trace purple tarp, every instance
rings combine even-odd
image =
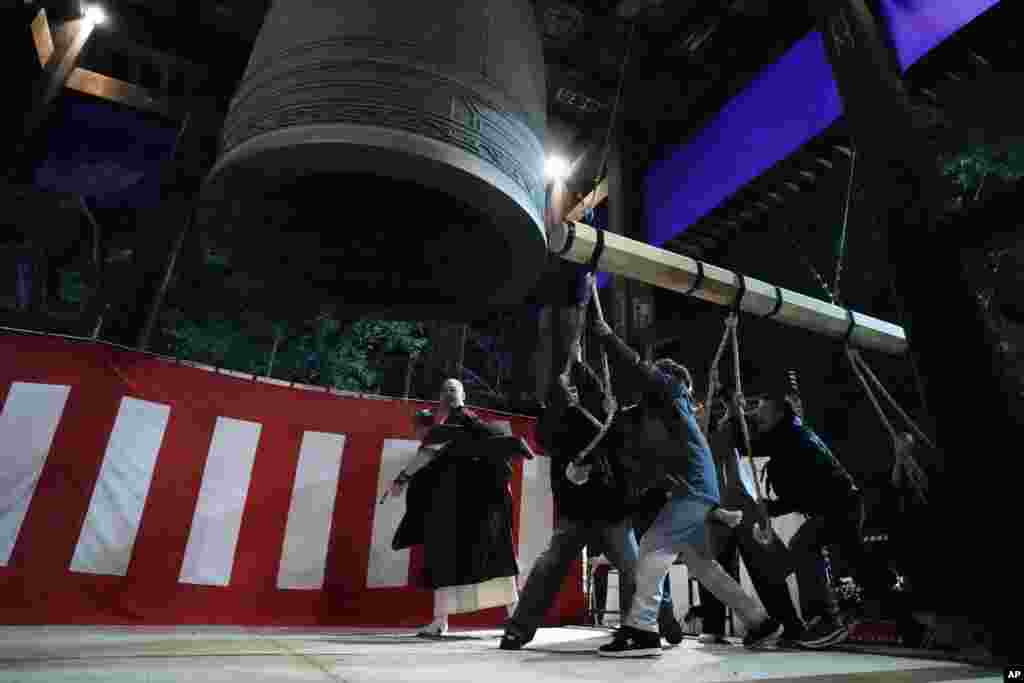
[[[820,35],[816,30],[799,41],[777,62],[765,68],[748,87],[731,100],[714,119],[690,141],[671,150],[665,158],[652,164],[645,177],[644,196],[647,219],[647,240],[659,246],[692,225],[741,188],[830,126],[841,115],[841,102]],[[976,17],[997,4],[999,0],[881,0],[883,18],[904,70]]]

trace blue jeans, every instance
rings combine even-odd
[[[602,521],[572,520],[561,516],[556,525],[549,546],[537,559],[521,592],[515,612],[506,623],[506,631],[514,633],[525,641],[531,640],[552,605],[572,562],[578,558],[583,547],[589,544],[602,546],[609,561],[619,572],[619,598],[621,615],[627,614],[635,591],[635,572],[638,555],[638,547],[630,519],[610,524]]]

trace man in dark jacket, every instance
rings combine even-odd
[[[771,458],[766,468],[767,490],[775,492],[777,500],[766,500],[767,511],[771,517],[797,512],[809,517],[790,541],[790,551],[796,571],[803,613],[810,624],[798,643],[803,647],[815,649],[827,648],[843,642],[849,635],[848,627],[840,620],[838,603],[827,579],[821,550],[828,545],[838,545],[843,557],[854,569],[854,575],[869,597],[881,596],[891,588],[896,579],[888,569],[874,562],[864,549],[862,534],[865,512],[863,497],[851,476],[816,433],[804,424],[786,397],[780,395],[763,399],[753,418],[757,428],[753,446],[757,456]]]
[[[756,591],[768,612],[782,622],[784,629],[780,642],[795,643],[802,635],[804,626],[798,615],[785,578],[791,571],[791,560],[786,546],[777,536],[773,536],[772,543],[765,545],[754,538],[754,524],[759,516],[755,501],[747,491],[740,479],[740,462],[737,447],[743,440],[737,437],[738,430],[736,419],[723,420],[719,428],[711,427],[710,443],[716,461],[723,506],[743,510],[743,520],[736,528],[718,523],[709,524],[709,535],[713,553],[718,562],[729,569],[730,575],[737,579],[739,570],[737,556],[742,557]],[[726,607],[708,589],[699,585],[700,602],[703,607],[702,642],[724,643]]]
[[[695,577],[741,617],[749,628],[745,643],[753,647],[777,635],[781,625],[738,585],[707,552],[705,538],[707,517],[720,503],[717,477],[708,443],[697,421],[692,398],[685,381],[686,369],[666,358],[653,364],[642,362],[639,355],[615,335],[605,322],[596,321],[595,332],[613,364],[614,376],[623,383],[635,385],[642,397],[620,452],[629,474],[641,487],[666,489],[669,496],[643,539],[636,574],[636,592],[629,614],[612,643],[599,648],[599,655],[614,657],[661,656],[657,622],[664,578],[677,555],[681,556],[691,575]]]
[[[584,545],[600,546],[611,563],[619,572],[620,611],[627,612],[634,590],[634,575],[638,549],[626,503],[627,493],[623,468],[610,454],[617,446],[617,434],[613,431],[605,436],[588,458],[588,464],[575,467],[571,462],[598,433],[598,429],[574,403],[578,400],[579,405],[602,423],[607,415],[601,383],[590,368],[583,364],[579,344],[576,340],[569,350],[576,357],[568,377],[552,384],[547,396],[547,406],[537,424],[537,440],[551,460],[551,486],[558,517],[549,546],[537,559],[519,598],[518,606],[506,625],[500,649],[518,650],[532,639],[554,601],[572,562],[579,558]]]

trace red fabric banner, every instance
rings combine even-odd
[[[0,334],[0,450],[0,534],[9,537],[7,559],[0,555],[0,624],[170,624],[419,626],[432,619],[432,592],[411,585],[370,589],[372,528],[381,507],[381,458],[385,440],[412,439],[411,415],[431,403],[392,399],[356,398],[247,380],[101,344],[42,336]],[[224,555],[225,585],[201,585],[181,580],[187,548],[201,554],[203,539],[189,537],[207,508],[206,527],[235,540],[233,561],[223,545],[205,555]],[[576,562],[548,618],[551,624],[580,623],[584,610],[580,562]],[[322,572],[322,588],[303,590],[277,588],[284,553],[293,567],[309,563]],[[452,627],[499,626],[506,617],[504,608],[451,617]],[[232,434],[259,434],[250,468],[234,460]],[[512,485],[517,549],[522,540],[523,465],[517,463]],[[513,433],[533,441],[532,419],[475,409],[483,419],[509,421]],[[305,539],[302,521],[321,513],[330,517],[325,551],[317,551],[314,530]],[[241,510],[200,502],[200,489],[229,492],[245,501]],[[320,477],[314,486],[295,486],[300,457],[316,446],[306,470]],[[215,471],[212,443],[220,443],[219,457],[227,470],[249,474],[233,484]],[[54,406],[52,437],[34,411],[36,406]],[[333,509],[295,504],[296,495],[310,501],[333,500]],[[546,545],[553,519],[530,531]],[[415,549],[407,559],[410,574],[422,566],[422,554]],[[330,452],[330,440],[306,438],[312,433],[332,435],[343,447]],[[155,448],[155,465],[144,465]],[[117,557],[125,557],[126,567],[118,569]]]

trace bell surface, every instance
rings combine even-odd
[[[200,229],[229,256],[232,267],[254,279],[361,306],[479,306],[517,304],[536,282],[545,264],[543,149],[546,103],[543,55],[534,14],[527,0],[411,3],[400,0],[338,3],[309,0],[278,0],[269,11],[222,129],[222,151],[204,186]]]

